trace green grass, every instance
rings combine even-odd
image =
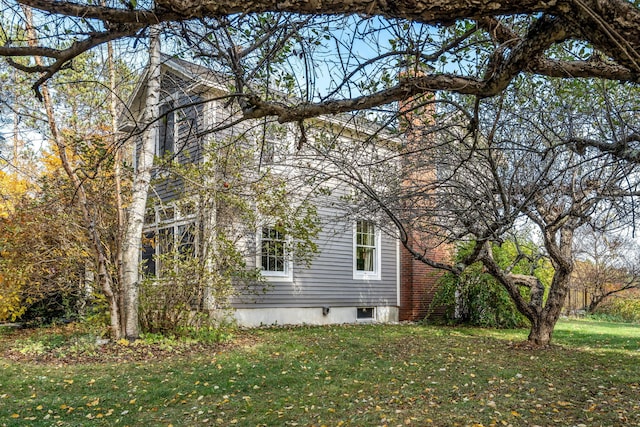
[[[234,349],[142,362],[60,365],[0,361],[0,426],[152,425],[327,426],[485,425],[595,426],[640,425],[640,327],[622,324],[572,320],[559,322],[554,336],[555,346],[546,350],[526,350],[510,345],[526,338],[526,330],[507,331],[404,325],[388,325],[284,328],[250,331]]]

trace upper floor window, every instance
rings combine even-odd
[[[161,157],[168,157],[181,163],[197,161],[200,154],[201,144],[201,139],[199,125],[202,119],[203,109],[197,97],[187,99],[183,99],[180,104],[178,101],[169,101],[162,105],[160,109],[160,113],[156,151],[156,156]]]
[[[373,221],[359,220],[355,222],[354,233],[354,279],[367,279],[380,280],[381,239],[380,233]]]
[[[286,160],[288,156],[293,143],[293,133],[290,126],[271,123],[265,123],[260,128],[257,140],[258,158],[260,165],[266,165],[279,164]]]
[[[264,277],[292,278],[292,264],[289,258],[287,248],[288,244],[286,235],[281,231],[271,226],[266,226],[261,229],[259,246],[260,250],[259,256],[261,272]]]
[[[174,154],[175,150],[176,124],[175,126],[175,112],[173,103],[167,103],[162,106],[160,112],[160,121],[158,133],[159,137],[156,153],[158,157],[170,156]]]

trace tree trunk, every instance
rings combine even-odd
[[[587,312],[591,314],[593,314],[597,308],[604,300],[609,294],[605,295],[592,295],[592,298],[590,302],[587,307]]]
[[[77,195],[78,205],[82,213],[85,227],[94,252],[99,284],[109,303],[111,317],[110,322],[111,331],[114,338],[118,338],[120,333],[120,309],[117,297],[113,292],[112,279],[108,269],[108,260],[104,250],[103,243],[91,214],[89,203],[83,182],[78,176],[67,155],[67,148],[63,139],[59,132],[55,119],[53,104],[47,86],[43,84],[41,91],[52,139],[57,148],[59,157],[64,170],[73,185]],[[26,18],[27,26],[26,30],[28,35],[30,45],[35,46],[36,42],[36,37],[31,9],[27,6],[21,5]],[[43,66],[42,57],[35,57],[35,61],[38,66]]]
[[[547,318],[537,318],[533,320],[532,319],[530,332],[528,338],[529,343],[536,347],[545,347],[550,344],[553,332],[557,319]]]
[[[158,125],[160,86],[161,81],[160,66],[160,26],[150,27],[149,67],[147,85],[147,95],[143,120],[143,124],[150,124],[144,133],[133,180],[131,200],[129,205],[125,235],[123,241],[123,282],[125,319],[125,337],[130,340],[136,340],[139,336],[139,261],[141,240],[148,192],[151,178]]]
[[[109,111],[110,109],[112,131],[113,135],[111,143],[114,151],[114,167],[115,195],[117,219],[117,226],[115,242],[115,253],[117,284],[117,290],[114,290],[116,302],[119,307],[124,307],[124,302],[122,289],[123,279],[123,250],[122,245],[125,219],[125,215],[122,192],[122,149],[119,144],[118,133],[118,124],[117,119],[118,115],[117,106],[116,79],[116,74],[112,42],[107,42],[107,55],[109,78],[110,100]],[[119,330],[117,338],[120,338],[124,333],[124,328],[122,327],[125,323],[124,310],[110,313],[119,317]]]
[[[550,344],[554,328],[560,316],[567,292],[570,274],[563,270],[556,269],[548,296],[544,308],[540,305],[538,310],[533,310],[534,314],[530,317],[531,325],[530,333],[528,337],[528,341],[532,346],[539,347],[545,347]]]
[[[548,296],[544,302],[544,287],[538,278],[532,275],[511,274],[503,271],[494,259],[490,244],[485,241],[483,251],[479,254],[479,258],[489,273],[501,283],[510,296],[519,312],[528,318],[531,323],[530,333],[528,337],[528,344],[535,347],[544,347],[550,344],[554,328],[559,318],[565,301],[573,266],[571,260],[572,230],[568,228],[561,231],[561,241],[559,247],[555,242],[555,234],[545,235],[545,242],[555,270]],[[519,286],[525,286],[530,289],[530,297],[528,302],[519,291]]]
[[[551,340],[553,331],[561,313],[567,291],[569,278],[556,270],[548,297],[545,305],[543,309],[536,312],[530,317],[531,325],[530,333],[528,337],[528,342],[534,346],[539,347],[549,346]]]
[[[540,310],[535,311],[534,316],[530,317],[531,323],[531,329],[528,339],[529,343],[538,346],[546,346],[550,344],[553,331],[562,311],[566,297],[569,285],[570,277],[573,270],[573,264],[571,260],[572,230],[564,230],[562,241],[558,250],[549,251],[553,257],[555,270],[550,289],[544,307]]]

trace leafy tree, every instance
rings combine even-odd
[[[15,173],[6,173],[0,170],[0,188],[2,192],[0,195],[0,217],[5,217],[16,211],[15,203],[27,192],[31,185],[30,181],[21,177]]]
[[[108,80],[98,51],[75,58],[74,69],[62,70],[52,88],[47,85],[42,86],[43,108],[23,96],[14,96],[9,107],[17,112],[29,110],[30,114],[24,116],[20,127],[23,133],[39,134],[51,143],[50,151],[54,155],[46,160],[46,167],[49,173],[45,178],[59,175],[52,173],[59,168],[67,178],[58,178],[59,191],[67,191],[66,196],[60,195],[60,199],[65,201],[73,215],[67,216],[67,220],[74,220],[86,238],[87,251],[94,254],[92,264],[98,284],[107,297],[111,308],[112,331],[116,337],[119,333],[120,314],[118,308],[120,296],[117,288],[120,284],[118,272],[119,268],[120,231],[113,219],[121,217],[122,205],[114,206],[117,199],[113,193],[122,191],[121,179],[114,162],[114,154],[120,151],[114,139],[113,121],[109,122],[115,113],[113,108],[105,108],[105,97],[116,92],[114,72]],[[27,45],[32,46],[36,43],[37,33],[33,25],[33,14],[31,9],[25,6],[21,9],[25,19],[23,28],[18,27],[11,33],[5,33],[5,37],[11,38],[16,34],[23,34]],[[126,69],[121,61],[108,61],[110,70],[119,66],[121,71]],[[131,86],[130,82],[117,88],[124,93]],[[33,61],[40,65],[44,64],[42,57],[36,56]]]

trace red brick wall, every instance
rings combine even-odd
[[[443,271],[431,267],[421,261],[414,259],[406,249],[402,246],[401,253],[400,266],[401,270],[400,277],[400,304],[399,317],[401,321],[415,321],[424,319],[427,315],[434,316],[442,315],[442,309],[438,307],[434,309],[429,307],[432,301],[438,286],[438,279],[444,274]],[[438,261],[445,261],[449,256],[449,252],[447,248],[442,247],[430,251],[427,255],[431,259]]]

